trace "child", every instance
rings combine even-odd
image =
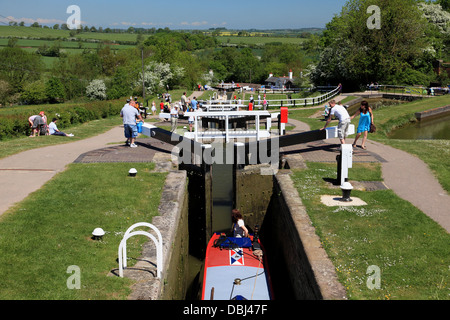
[[[248,230],[245,226],[244,220],[242,215],[239,210],[233,208],[232,212],[233,232],[233,236],[236,237],[248,237]]]

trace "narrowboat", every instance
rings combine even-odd
[[[273,300],[273,295],[271,281],[267,265],[267,261],[263,247],[260,242],[259,237],[255,231],[255,234],[245,238],[229,237],[222,233],[216,233],[211,237],[206,250],[201,299],[204,300]]]

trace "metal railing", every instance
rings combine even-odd
[[[385,85],[372,85],[368,84],[367,87],[366,93],[369,92],[369,94],[389,94],[405,96],[425,96],[429,95],[428,87],[418,86],[407,86]]]
[[[160,231],[156,227],[149,223],[143,222],[134,224],[127,229],[121,242],[120,243],[118,251],[119,272],[119,276],[123,278],[123,269],[127,267],[127,258],[126,243],[129,238],[136,235],[144,235],[151,239],[155,243],[156,247],[157,263],[157,277],[161,278],[162,269],[163,265],[162,237]],[[144,226],[149,227],[154,230],[157,235],[158,239],[157,239],[151,234],[147,232],[143,231],[131,231],[140,226]]]
[[[336,88],[322,95],[316,97],[304,98],[282,99],[276,99],[266,100],[267,104],[264,104],[264,100],[260,100],[256,99],[253,100],[254,108],[267,110],[268,108],[287,107],[303,107],[319,105],[338,95],[340,91],[339,87]],[[225,100],[212,99],[202,102],[210,105],[219,104],[230,105],[244,105],[248,106],[251,100]]]

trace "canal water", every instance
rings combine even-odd
[[[400,128],[393,131],[389,134],[389,138],[394,139],[426,140],[433,139],[443,139],[450,140],[450,113],[445,113],[447,114],[442,114],[435,117],[426,118],[416,122],[408,124]]]
[[[192,174],[189,183],[190,211],[190,225],[192,225],[189,230],[190,246],[188,262],[189,264],[189,273],[187,274],[189,286],[186,293],[186,300],[195,300],[199,298],[198,294],[201,287],[201,279],[205,255],[206,244],[209,240],[204,237],[212,232],[227,232],[231,230],[231,212],[233,208],[234,200],[234,181],[233,164],[227,163],[225,146],[221,144],[212,144],[215,150],[223,149],[223,159],[222,163],[213,163],[210,168],[211,172],[211,192],[210,196],[202,197],[209,193],[205,188],[205,183],[198,173]],[[207,230],[204,214],[208,214],[207,206],[205,202],[211,201],[212,208],[211,225],[211,230]]]

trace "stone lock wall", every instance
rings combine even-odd
[[[246,225],[253,229],[257,224],[261,227],[271,199],[273,191],[273,175],[261,175],[261,166],[256,165],[254,166],[249,166],[235,172],[235,208],[239,209],[243,216]]]

